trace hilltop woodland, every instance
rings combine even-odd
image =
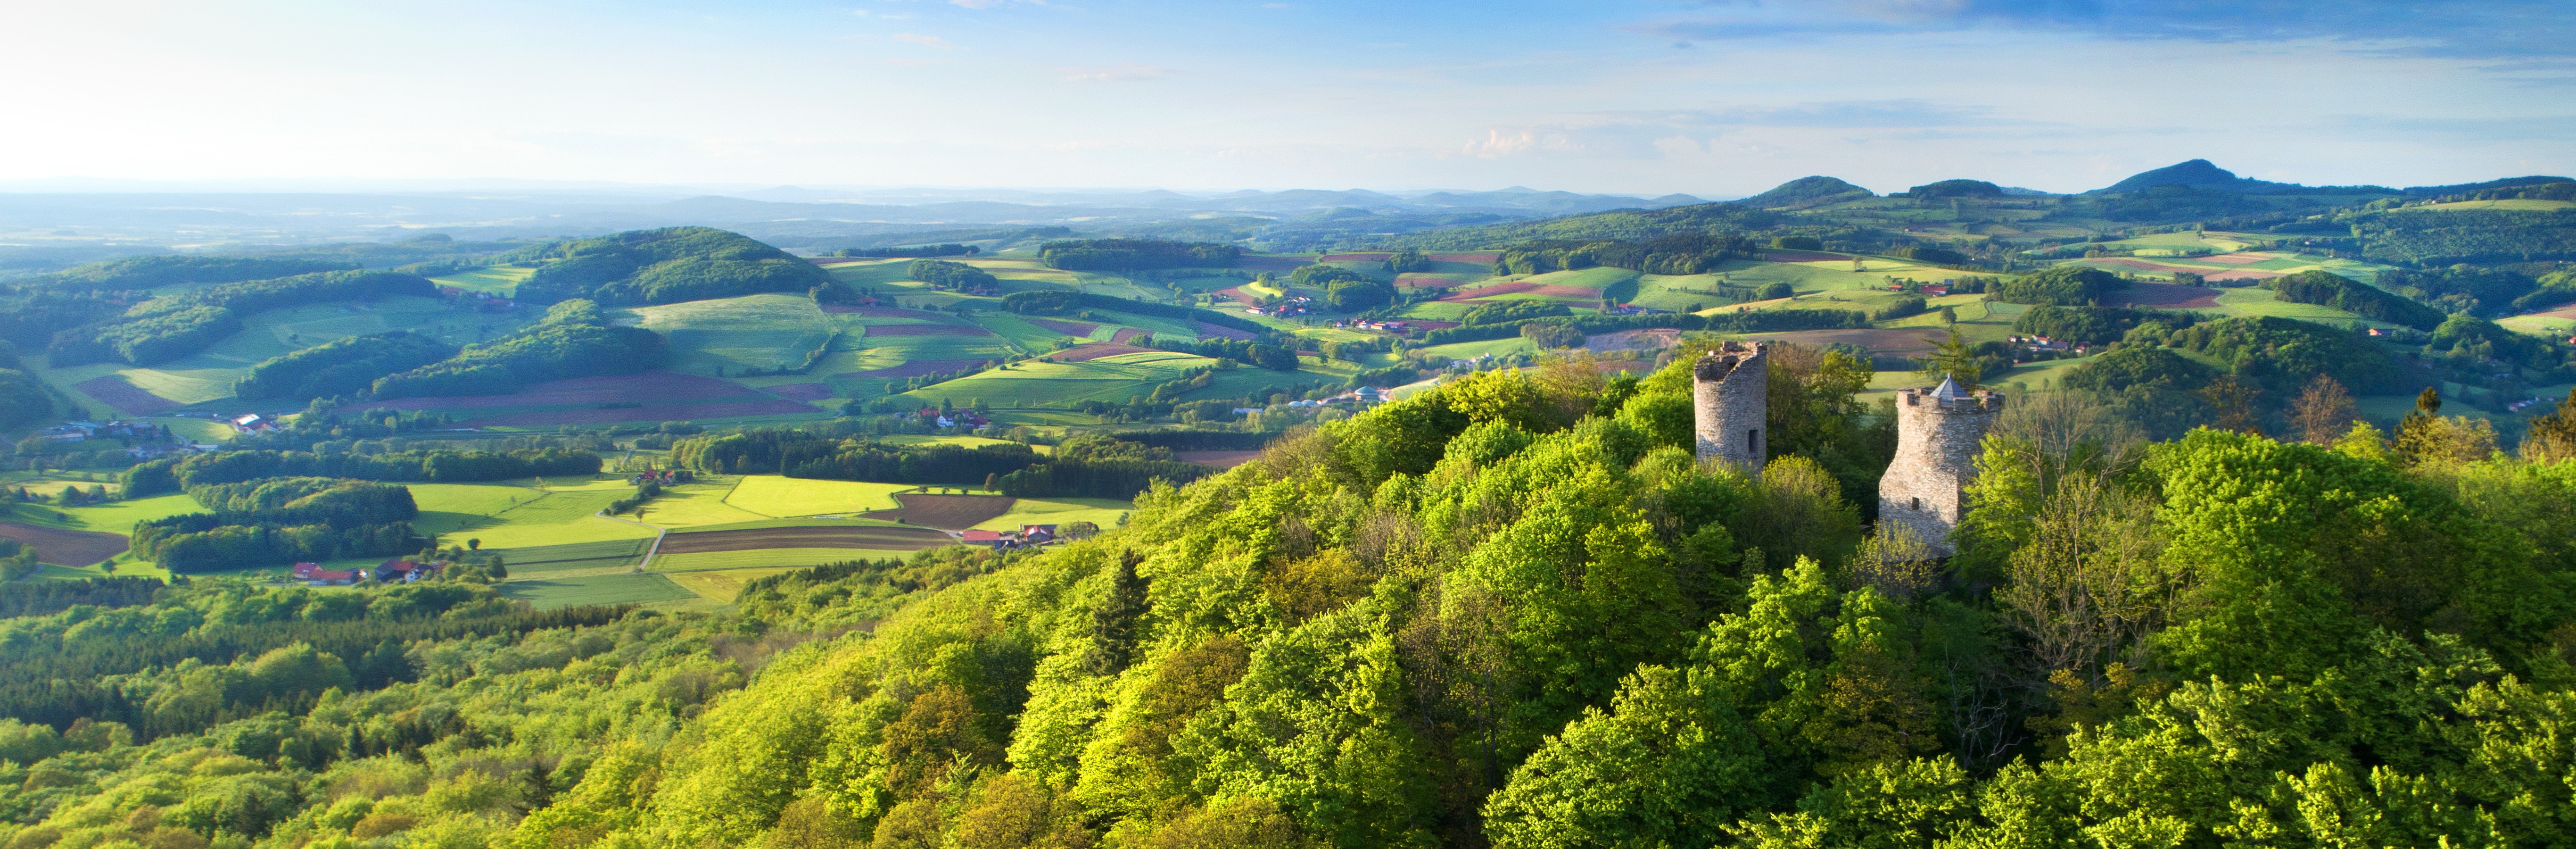
[[[2428,395],[2392,434],[2340,417],[2322,383],[2291,440],[2213,427],[2146,442],[2108,389],[2020,398],[1982,447],[1969,516],[1945,561],[1902,532],[1872,532],[1847,490],[1887,465],[1894,435],[1856,399],[1869,366],[1840,352],[1784,346],[1770,372],[1775,454],[1757,477],[1693,459],[1688,355],[1649,376],[1606,377],[1583,361],[1475,376],[1277,441],[1254,462],[1181,486],[1155,484],[1122,528],[1036,555],[957,548],[782,573],[750,582],[729,612],[677,614],[609,607],[532,612],[477,583],[501,571],[373,590],[268,588],[220,577],[14,596],[0,638],[0,845],[641,847],[2014,846],[2082,843],[2553,846],[2576,834],[2576,777],[2560,729],[2576,700],[2576,415],[2542,418],[2515,457]],[[402,517],[409,499],[283,453],[256,470],[177,464],[161,473],[217,510],[195,521],[331,529],[349,538]],[[677,452],[704,466],[854,467],[878,448],[782,433],[686,439]],[[1103,440],[1061,447],[1051,463],[1157,463],[1151,446]],[[2233,336],[2194,325],[2136,351],[2222,350]]]
[[[506,395],[525,384],[577,377],[634,373],[658,367],[668,355],[668,345],[660,335],[641,328],[610,326],[596,303],[576,298],[554,304],[539,323],[512,335],[466,347],[453,357],[406,369],[401,364],[416,359],[398,354],[369,358],[367,367],[346,373],[352,379],[379,370],[390,371],[372,380],[368,394],[379,399],[465,395]],[[262,364],[264,369],[283,365],[273,361]]]
[[[811,263],[766,244],[732,232],[704,227],[674,227],[554,243],[528,259],[550,260],[517,287],[516,299],[541,304],[580,298],[617,306],[670,303],[772,292],[805,292],[832,279]]]

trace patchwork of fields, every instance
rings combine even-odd
[[[1052,317],[1009,314],[996,297],[935,290],[907,277],[910,260],[833,260],[817,264],[878,299],[877,306],[820,306],[800,294],[768,294],[610,310],[615,321],[663,334],[673,357],[652,372],[537,383],[507,395],[400,399],[380,406],[453,413],[468,427],[509,430],[631,422],[787,422],[829,416],[846,402],[900,396],[904,405],[991,405],[1010,422],[1055,426],[1090,422],[1067,409],[1083,402],[1127,403],[1202,367],[1217,367],[1182,399],[1257,396],[1290,384],[1332,384],[1368,365],[1310,360],[1295,373],[1222,366],[1219,360],[1147,347],[1148,339],[1253,338],[1251,332],[1101,308]],[[930,494],[904,484],[790,479],[774,475],[725,476],[673,488],[631,516],[596,515],[633,489],[615,478],[412,486],[423,534],[500,553],[511,566],[504,592],[539,605],[630,603],[686,606],[727,602],[744,582],[783,569],[858,558],[892,557],[953,542],[954,531],[1082,522],[1114,527],[1132,506],[1127,501]],[[1727,309],[1880,309],[1908,296],[1888,290],[1891,280],[1933,281],[1963,273],[1906,260],[1815,251],[1777,251],[1694,275],[1649,275],[1608,267],[1497,278],[1491,251],[1431,254],[1429,269],[1385,273],[1385,252],[1250,256],[1235,270],[1138,278],[1046,268],[1025,256],[964,258],[1000,279],[1000,291],[1071,290],[1169,303],[1209,296],[1242,300],[1322,292],[1287,287],[1286,272],[1321,260],[1409,290],[1445,289],[1439,300],[1415,303],[1402,313],[1428,330],[1452,325],[1478,306],[1536,300],[1591,314],[1606,300],[1673,312]],[[131,416],[156,414],[189,439],[214,443],[233,435],[204,412],[263,411],[282,404],[231,398],[231,385],[257,361],[346,336],[404,328],[461,344],[506,334],[536,319],[542,309],[479,312],[442,298],[393,298],[267,311],[199,354],[150,368],[100,364],[40,371],[75,402]],[[2329,308],[2273,301],[2268,289],[2183,287],[2154,280],[2179,271],[2252,279],[2317,268],[2369,281],[2379,266],[2261,248],[2271,241],[2224,233],[2168,233],[2097,245],[2137,255],[2067,260],[2145,278],[2118,296],[2117,304],[2347,323],[2355,317]],[[201,509],[184,495],[84,508],[22,507],[0,525],[0,535],[35,543],[57,575],[99,574],[106,560],[121,574],[158,574],[123,551],[134,522]],[[1945,328],[1939,315],[1923,314],[1864,329],[1765,334],[1768,339],[1861,347],[1879,355],[1875,393],[1916,380],[1899,369]],[[2025,309],[1966,295],[1939,298],[1970,342],[2002,339]],[[436,279],[442,286],[509,296],[533,268],[482,269]],[[1532,341],[1516,337],[1427,348],[1450,357],[1540,353]],[[1674,343],[1677,332],[1653,331],[1595,336],[1594,349],[1652,351]],[[1313,343],[1373,339],[1372,334],[1263,317],[1257,320]],[[2504,320],[2527,332],[2576,333],[2576,308]],[[2048,383],[2080,360],[2021,366],[2000,380]],[[1783,283],[1791,295],[1738,304],[1744,292]],[[910,436],[889,441],[995,442],[971,437]],[[1278,274],[1277,289],[1246,282],[1258,270]],[[1241,462],[1243,452],[1219,452],[1210,462]]]

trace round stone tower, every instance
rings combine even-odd
[[[1763,343],[1726,342],[1694,363],[1694,400],[1697,455],[1702,461],[1721,460],[1749,473],[1758,472],[1765,462],[1767,449],[1767,360]]]
[[[2005,401],[2001,395],[1990,390],[1968,391],[1946,377],[1939,387],[1928,389],[1911,388],[1899,390],[1896,404],[1898,439],[1894,460],[1881,480],[1879,522],[1905,525],[1941,556],[1953,553],[1947,539],[1964,509],[1963,488],[1974,480],[1981,440],[1993,424]]]

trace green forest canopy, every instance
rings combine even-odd
[[[676,227],[628,232],[558,243],[540,252],[537,258],[550,260],[516,288],[517,299],[543,305],[569,299],[587,299],[610,305],[660,304],[771,292],[804,292],[833,279],[813,263],[736,233],[707,227]]]
[[[7,619],[0,703],[0,839],[357,845],[652,846],[1560,846],[2066,845],[2090,835],[2153,833],[2163,845],[2213,845],[2256,831],[2294,843],[2549,845],[2576,816],[2557,718],[2576,710],[2576,519],[2576,464],[2436,451],[2446,419],[2413,419],[2394,445],[2362,433],[2329,448],[2204,429],[2162,444],[2125,443],[2072,393],[2016,407],[1984,451],[1957,557],[1937,566],[1907,537],[1871,535],[1828,465],[1884,465],[1886,444],[1851,395],[1869,381],[1859,361],[1783,347],[1769,395],[1795,418],[1760,477],[1700,466],[1690,454],[1689,358],[1640,380],[1573,366],[1465,379],[1277,443],[1259,460],[1187,486],[1147,492],[1123,529],[1035,555],[947,549],[762,578],[727,613],[529,612],[468,583],[332,592],[202,579],[139,604]],[[210,488],[206,497],[255,508],[333,491],[324,481]],[[2226,331],[2165,344],[2224,358]]]

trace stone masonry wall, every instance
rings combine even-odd
[[[1697,456],[1704,462],[1716,459],[1749,472],[1759,472],[1767,455],[1767,359],[1762,343],[1728,342],[1694,363],[1694,401]]]
[[[1898,445],[1894,459],[1880,483],[1880,522],[1904,525],[1943,556],[1953,552],[1946,539],[1962,515],[1964,485],[1972,481],[1981,440],[2002,408],[2003,398],[1992,391],[1980,391],[1972,397],[1948,401],[1937,400],[1930,390],[1901,389],[1897,401]]]

